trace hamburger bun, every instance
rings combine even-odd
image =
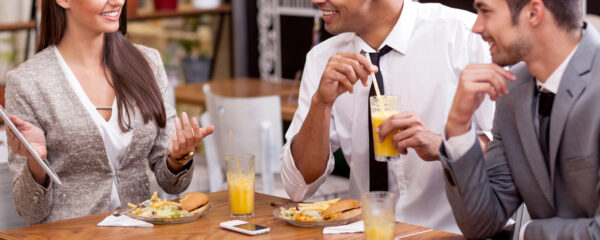
[[[353,217],[360,214],[361,212],[360,208],[360,204],[357,200],[353,199],[342,200],[337,202],[338,203],[333,204],[323,212],[323,217],[326,219],[344,219]],[[335,215],[338,214],[337,217],[330,218]]]
[[[208,200],[207,196],[203,193],[198,192],[195,192],[191,193],[186,193],[184,197],[180,199],[181,208],[187,211],[191,211],[200,207],[204,205],[208,202]]]
[[[362,214],[361,208],[357,208],[353,209],[341,212],[338,216],[337,219],[347,219],[352,218],[354,217]]]

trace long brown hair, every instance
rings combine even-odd
[[[126,4],[124,4],[120,15],[118,31],[111,33],[105,33],[104,40],[104,45],[101,60],[104,66],[110,70],[112,80],[111,87],[114,89],[117,101],[119,126],[125,132],[131,129],[131,124],[130,113],[134,107],[137,107],[142,115],[145,124],[154,119],[159,127],[164,128],[166,124],[166,117],[165,108],[162,96],[152,70],[146,59],[139,50],[124,37],[127,31],[126,20]],[[49,46],[56,45],[61,41],[67,26],[67,20],[64,8],[57,4],[55,0],[42,0],[41,8],[42,12],[40,27],[40,35],[37,50],[37,52],[41,51]],[[123,118],[123,110],[127,118],[126,122]]]

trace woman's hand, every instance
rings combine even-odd
[[[175,123],[175,131],[168,147],[168,164],[171,169],[175,171],[180,171],[184,166],[180,164],[175,160],[181,158],[187,154],[194,151],[201,143],[203,138],[208,135],[212,134],[215,127],[211,125],[205,128],[201,128],[196,118],[195,117],[189,120],[187,113],[183,112],[181,115],[181,119],[178,117],[174,119]]]
[[[22,135],[27,140],[34,150],[42,159],[46,159],[47,155],[47,150],[45,134],[42,130],[34,125],[19,118],[11,114],[10,119]],[[43,169],[11,130],[7,127],[7,142],[11,150],[17,154],[26,157],[28,160],[29,169],[34,179],[41,185],[45,185],[46,179],[46,173]]]

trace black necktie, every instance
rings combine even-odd
[[[375,160],[373,138],[373,134],[371,118],[370,105],[370,99],[367,108],[368,108],[369,150],[369,178],[370,182],[369,191],[388,191],[388,179],[387,162],[379,162]],[[384,95],[384,87],[383,78],[381,73],[380,62],[380,57],[386,54],[393,49],[386,45],[379,52],[375,53],[369,53],[370,58],[372,63],[378,67],[379,71],[375,74],[377,83],[381,94]],[[376,92],[373,84],[372,83],[370,90],[369,96],[375,96]]]
[[[538,98],[538,109],[539,131],[539,136],[538,140],[540,144],[542,152],[549,171],[550,168],[549,161],[549,135],[550,119],[554,97],[553,93],[540,92]]]

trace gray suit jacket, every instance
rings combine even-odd
[[[27,159],[10,151],[8,160],[13,182],[12,194],[18,212],[30,225],[92,214],[109,210],[110,195],[113,180],[116,176],[121,204],[140,202],[150,197],[148,178],[146,172],[146,163],[154,171],[158,182],[165,191],[176,194],[184,191],[190,183],[192,171],[188,169],[174,175],[166,166],[166,154],[168,143],[174,128],[173,119],[175,115],[174,109],[165,102],[167,117],[167,128],[161,129],[152,120],[145,125],[137,109],[133,120],[133,134],[132,141],[116,174],[112,172],[100,132],[90,115],[70,85],[62,70],[52,47],[48,47],[17,68],[7,73],[6,96],[7,111],[41,128],[45,133],[47,143],[48,159],[51,167],[59,176],[64,183],[60,188],[51,183],[49,188],[45,188],[34,181],[28,168]],[[161,91],[165,96],[167,80],[159,53],[153,49],[137,46],[150,64]]]
[[[525,203],[533,220],[526,226],[525,239],[600,239],[600,183],[599,179],[600,141],[600,93],[600,33],[588,24],[579,46],[567,67],[554,100],[550,124],[550,169],[548,170],[540,149],[534,124],[534,95],[535,81],[524,64],[517,65],[512,70],[519,80],[509,85],[510,93],[497,101],[493,130],[493,140],[489,145],[487,152],[483,155],[477,143],[461,159],[448,159],[444,146],[441,147],[442,162],[446,178],[446,193],[459,226],[466,238],[481,238],[488,237],[501,230],[508,219],[521,203]]]

